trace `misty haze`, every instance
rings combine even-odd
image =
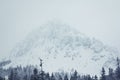
[[[0,3],[0,43],[0,80],[120,80],[120,34],[120,22],[119,24],[120,18],[120,5],[119,7],[120,1],[118,0],[103,0],[99,1],[91,0],[92,1],[87,0],[81,1],[83,0],[61,0],[57,1],[53,0],[51,1],[45,0],[47,1],[38,0],[32,1],[34,0],[25,0],[27,1],[22,0],[20,1],[14,0],[8,1],[10,0],[3,1],[1,0]]]

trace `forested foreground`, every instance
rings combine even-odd
[[[81,75],[76,71],[75,71],[71,73],[59,72],[53,73],[51,74],[44,71],[42,67],[42,59],[40,62],[40,69],[39,69],[34,66],[28,66],[24,67],[18,66],[20,67],[6,69],[0,68],[0,80],[120,80],[120,61],[117,57],[117,67],[114,71],[112,68],[109,68],[109,71],[107,76],[106,73],[107,73],[104,68],[105,67],[101,68],[101,76],[99,77],[96,75],[93,76],[89,75]]]

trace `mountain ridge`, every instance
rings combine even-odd
[[[44,25],[30,33],[28,36],[26,36],[28,37],[14,47],[12,51],[9,58],[11,61],[11,63],[6,67],[13,66],[22,65],[24,66],[32,64],[33,65],[37,65],[39,62],[38,58],[40,57],[41,58],[44,60],[44,66],[46,71],[53,72],[60,70],[71,71],[72,69],[76,69],[77,70],[81,73],[87,74],[99,74],[100,69],[103,67],[107,68],[106,69],[110,67],[115,68],[115,61],[118,56],[119,58],[119,53],[118,51],[108,47],[108,46],[105,45],[100,41],[93,38],[90,38],[76,30],[65,24],[57,23],[52,22],[54,23],[49,23]],[[51,69],[52,68],[54,69]]]

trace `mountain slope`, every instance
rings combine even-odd
[[[35,30],[28,35],[25,40],[22,41],[18,44],[15,47],[12,51],[10,56],[9,57],[10,61],[11,59],[11,63],[5,67],[21,65],[24,66],[32,64],[33,65],[38,65],[39,63],[39,58],[42,58],[44,62],[44,64],[43,66],[45,71],[53,72],[62,70],[70,72],[74,69],[78,70],[78,72],[85,74],[100,74],[100,71],[102,67],[105,67],[106,69],[109,67],[115,68],[115,61],[117,56],[119,56],[119,52],[107,46],[106,46],[100,41],[93,38],[90,38],[76,30],[73,29],[69,26],[64,24],[58,23],[49,23],[40,27],[39,29]]]

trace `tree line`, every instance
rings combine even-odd
[[[81,75],[75,70],[73,73],[69,74],[66,72],[67,73],[63,72],[62,73],[60,72],[52,73],[52,74],[45,72],[42,68],[42,61],[40,58],[40,69],[36,68],[36,67],[31,65],[29,66],[23,67],[19,66],[15,68],[10,68],[6,69],[0,68],[0,80],[120,80],[120,61],[117,57],[116,63],[117,61],[117,66],[115,70],[114,70],[111,68],[109,68],[109,71],[107,75],[106,72],[104,68],[104,66],[101,70],[101,76],[98,77],[97,75],[92,76],[90,75]]]

